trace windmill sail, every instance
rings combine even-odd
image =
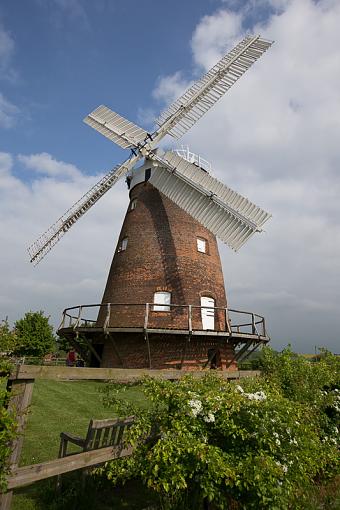
[[[258,36],[247,36],[231,51],[227,54],[198,81],[160,115],[156,122],[160,126],[160,130],[165,129],[167,133],[176,138],[180,138],[185,133],[200,119],[261,56],[273,43]]]
[[[178,173],[190,180],[203,189],[210,193],[210,195],[219,199],[226,205],[253,223],[259,228],[272,216],[249,200],[227,186],[196,165],[191,163],[184,159],[174,152],[169,151],[164,154],[163,159],[167,161],[171,166],[175,168]]]
[[[155,157],[162,166],[157,168],[150,178],[150,183],[209,230],[231,248],[236,251],[256,232],[261,230],[260,226],[268,219],[270,215],[241,195],[228,188],[217,180],[206,174],[207,179],[204,184],[200,178],[192,177],[192,170],[199,170],[196,166],[183,160],[178,155],[173,159],[172,164],[178,157],[181,163],[176,167],[171,164],[166,159]],[[212,192],[212,188],[216,189],[217,193]]]
[[[123,148],[133,149],[133,155],[122,164],[118,165],[94,186],[36,241],[28,249],[32,262],[37,264],[69,229],[81,217],[124,175],[144,156],[160,162],[163,165],[154,172],[150,180],[152,184],[190,214],[236,251],[256,230],[257,232],[270,215],[195,166],[170,153],[166,153],[164,160],[151,152],[159,141],[167,134],[179,138],[199,120],[215,103],[255,62],[273,43],[258,36],[247,36],[231,51],[163,113],[157,121],[159,129],[150,136],[145,130],[104,106],[100,106],[87,116],[83,121]]]
[[[60,239],[105,193],[123,176],[128,172],[140,157],[133,157],[123,163],[118,165],[108,173],[97,183],[61,217],[43,234],[28,248],[30,259],[35,265],[41,261],[45,256]]]
[[[147,136],[147,132],[135,124],[109,109],[105,106],[101,105],[87,116],[84,120],[84,122],[99,132],[103,135],[123,148],[131,148],[135,147],[140,143],[144,141]]]

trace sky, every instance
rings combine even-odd
[[[236,253],[219,243],[230,308],[253,311],[265,316],[273,348],[280,350],[290,343],[297,352],[312,352],[321,345],[339,354],[340,250],[340,85],[340,58],[338,40],[340,20],[340,2],[336,0],[191,0],[185,1],[87,0],[1,0],[0,8],[0,320],[7,317],[11,324],[29,310],[44,310],[56,327],[63,309],[70,306],[100,302],[122,222],[128,203],[128,193],[124,182],[119,182],[79,221],[37,267],[30,265],[26,248],[108,171],[127,157],[127,153],[83,123],[81,119],[102,103],[150,131],[160,112],[249,32],[276,41],[270,49],[232,88],[176,145],[184,144],[210,162],[215,176],[272,214],[264,233],[257,234]],[[169,137],[163,144],[169,148],[175,144]]]

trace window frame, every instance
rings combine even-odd
[[[153,303],[152,310],[158,312],[170,312],[171,310],[171,292],[167,291],[155,291],[153,297]],[[155,300],[161,295],[169,299],[169,301],[164,300],[164,302],[162,302]]]
[[[128,237],[126,236],[120,240],[118,247],[117,252],[120,253],[124,251],[126,251],[128,244]]]
[[[208,252],[208,243],[206,239],[202,237],[197,236],[196,239],[196,247],[198,252],[201,253],[207,254]],[[204,243],[204,250],[201,250],[199,244],[200,243]]]
[[[133,198],[130,203],[129,211],[132,211],[136,209],[138,200],[137,198]]]

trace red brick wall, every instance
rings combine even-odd
[[[143,327],[145,315],[145,303],[152,303],[156,291],[171,291],[171,304],[200,306],[200,296],[208,296],[215,299],[215,306],[226,308],[227,304],[221,265],[216,239],[209,231],[158,191],[149,183],[140,183],[130,191],[130,200],[137,199],[136,208],[127,212],[113,259],[103,297],[102,303],[117,303],[110,310],[109,327]],[[117,349],[123,362],[123,366],[109,337],[105,340],[102,367],[149,368],[147,345],[143,335],[138,333],[117,333],[115,336]],[[221,359],[220,367],[224,369],[232,358],[233,348],[226,340],[208,336],[192,337],[187,345],[183,369],[198,369],[208,360],[208,349],[217,348]],[[172,368],[180,365],[186,340],[186,335],[157,335],[151,334],[150,341],[152,368]],[[150,307],[148,327],[167,329],[188,329],[188,309],[173,309],[169,312],[156,312]],[[215,330],[225,330],[225,310],[215,313]],[[193,309],[193,329],[202,330],[201,313],[200,309]],[[207,240],[207,253],[197,252],[197,237]],[[127,250],[119,252],[118,248],[124,237],[128,238]],[[104,307],[98,317],[98,325],[104,325],[106,311]],[[229,368],[235,370],[235,364]]]
[[[234,351],[233,346],[225,340],[207,336],[199,337],[192,337],[188,343],[186,335],[156,335],[152,334],[149,338],[151,361],[151,368],[155,369],[176,368],[180,368],[184,351],[184,357],[183,370],[196,370],[202,368],[208,360],[208,350],[213,348],[219,351],[220,363],[219,369],[225,369],[232,359]],[[102,358],[102,367],[125,368],[149,368],[148,348],[143,334],[123,333],[117,333],[113,336],[114,344],[108,337],[104,343],[104,348]],[[234,362],[228,369],[234,370],[238,368]],[[210,368],[208,364],[206,368]]]
[[[137,197],[137,205],[135,209],[127,212],[112,263],[102,301],[104,303],[152,303],[155,291],[171,291],[171,302],[175,304],[200,306],[200,297],[204,295],[215,298],[215,307],[227,307],[222,270],[216,239],[210,232],[148,183],[141,183],[132,189],[130,195],[131,200]],[[112,307],[110,323],[111,327],[143,326],[145,311],[144,306],[120,307]],[[187,310],[169,312],[152,312],[149,317],[154,327],[170,327],[176,329],[187,328],[188,320]],[[197,251],[197,236],[207,240],[208,253],[204,254]],[[216,317],[216,329],[225,329],[224,314],[222,310]],[[195,310],[193,329],[201,329],[200,310]],[[128,237],[128,245],[125,251],[117,252],[121,239]],[[98,322],[102,324],[104,320],[104,312],[99,315]]]

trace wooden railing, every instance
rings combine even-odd
[[[71,328],[75,330],[78,328],[102,327],[104,330],[110,327],[110,321],[113,317],[117,318],[121,312],[125,328],[129,327],[126,323],[126,310],[130,311],[134,321],[134,327],[139,327],[145,330],[154,329],[155,318],[159,313],[154,310],[154,306],[158,303],[107,303],[101,304],[78,305],[64,310],[61,323],[58,329]],[[161,304],[163,306],[167,306],[170,312],[180,311],[185,313],[184,321],[186,330],[190,333],[193,331],[193,324],[198,322],[198,317],[202,315],[202,310],[214,310],[214,316],[221,318],[218,330],[222,330],[228,332],[232,337],[233,334],[247,334],[256,336],[267,337],[267,335],[264,317],[252,312],[245,311],[220,307],[212,307],[192,305],[183,305],[171,304],[167,305]],[[99,315],[101,318],[100,325],[98,319]],[[195,327],[196,330],[204,328]]]

